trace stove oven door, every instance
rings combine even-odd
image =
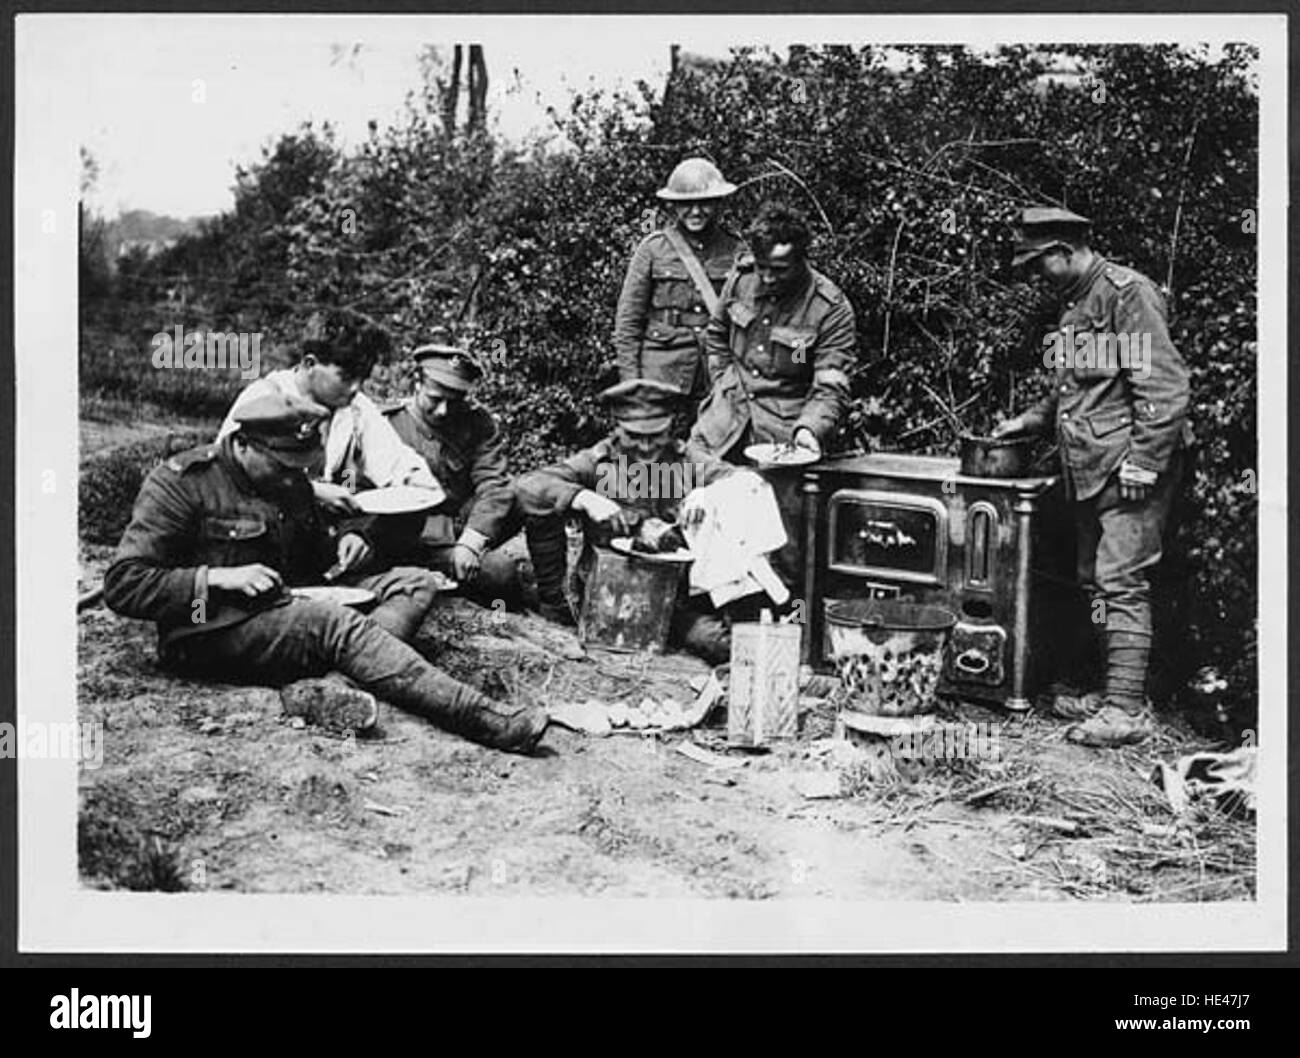
[[[873,490],[845,490],[834,492],[828,502],[828,571],[859,578],[896,583],[939,586],[944,584],[947,567],[948,515],[944,503],[932,497]]]

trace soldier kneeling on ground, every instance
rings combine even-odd
[[[437,669],[409,645],[435,597],[435,579],[427,570],[395,568],[366,575],[374,550],[361,531],[328,532],[304,469],[321,457],[320,423],[329,410],[291,395],[271,391],[249,400],[236,412],[238,428],[220,441],[176,456],[154,470],[144,483],[104,585],[104,600],[117,614],[156,621],[163,664],[182,673],[222,681],[238,679],[281,686],[287,712],[304,702],[330,727],[364,729],[375,723],[375,696],[464,737],[497,749],[526,753],[537,747],[549,720],[542,710],[499,703]],[[332,566],[343,584],[369,589],[379,598],[374,610],[366,616],[335,602],[294,596],[289,586],[319,584]]]

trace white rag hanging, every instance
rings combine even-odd
[[[777,605],[787,602],[790,593],[774,572],[766,556],[785,545],[787,538],[772,487],[759,475],[751,471],[738,471],[709,485],[694,490],[685,497],[679,519],[694,559],[689,576],[689,592],[693,595],[708,593],[715,608],[755,592],[765,591]],[[702,515],[690,516],[693,511],[702,511]]]

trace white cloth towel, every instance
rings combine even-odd
[[[762,477],[751,471],[739,471],[704,487],[693,490],[685,498],[680,519],[687,542],[695,558],[689,574],[689,590],[692,595],[707,593],[715,607],[761,590],[766,592],[778,606],[789,599],[789,591],[776,575],[766,556],[786,544],[787,537],[772,488]],[[690,516],[692,511],[702,511],[702,515]]]

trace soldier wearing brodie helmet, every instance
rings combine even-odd
[[[637,247],[627,272],[617,307],[614,340],[620,378],[625,381],[640,378],[664,382],[683,390],[695,404],[707,393],[708,381],[703,356],[703,334],[722,286],[745,247],[740,239],[721,225],[718,214],[723,201],[737,190],[711,161],[697,157],[680,162],[656,196],[673,210],[673,219],[666,227],[647,236]]]
[[[1153,628],[1148,576],[1161,558],[1161,537],[1183,472],[1184,452],[1193,440],[1186,415],[1189,401],[1189,373],[1168,332],[1163,298],[1152,281],[1136,271],[1108,261],[1089,247],[1089,220],[1065,209],[1026,209],[1016,238],[1014,266],[1029,268],[1049,284],[1056,296],[1056,327],[1043,337],[1054,373],[1052,392],[1033,408],[996,426],[995,436],[1056,432],[1067,494],[1072,499],[1078,533],[1078,577],[1092,599],[1094,616],[1104,620],[1106,671],[1104,696],[1086,696],[1068,718],[1080,721],[1066,733],[1071,740],[1098,747],[1142,741],[1150,731],[1145,692]]]

